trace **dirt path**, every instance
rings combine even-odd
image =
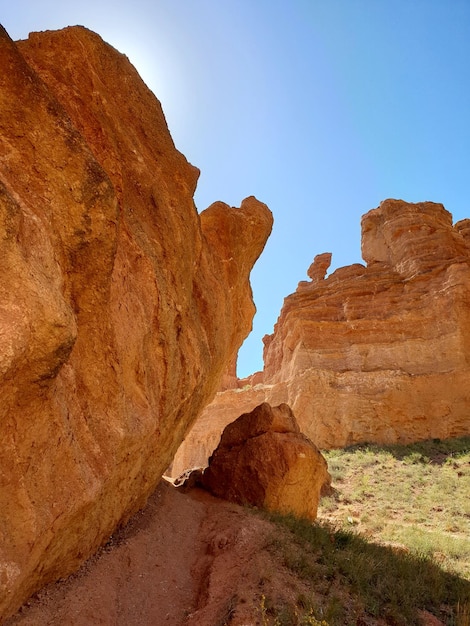
[[[183,626],[213,626],[223,622],[225,616],[234,616],[233,597],[246,592],[246,598],[237,609],[238,617],[231,624],[256,625],[252,585],[256,591],[259,575],[257,566],[262,566],[255,557],[263,543],[267,527],[265,522],[245,513],[241,507],[222,502],[199,490],[184,495],[163,480],[142,511],[132,518],[128,525],[113,537],[107,546],[85,564],[80,571],[65,580],[45,588],[7,622],[7,626]]]
[[[202,549],[198,537],[200,525],[206,514],[206,505],[179,493],[168,484],[163,482],[152,496],[145,509],[136,515],[123,530],[113,537],[109,544],[98,555],[87,562],[79,572],[62,582],[46,587],[16,616],[7,622],[8,626],[88,626],[97,624],[109,626],[178,625],[183,623],[187,612],[194,606],[195,592],[191,571],[193,557]]]
[[[144,509],[132,518],[126,526],[112,537],[109,543],[78,572],[67,579],[46,587],[3,626],[225,626],[260,626],[267,623],[266,603],[270,600],[272,606],[298,607],[299,597],[310,597],[317,606],[328,606],[329,598],[320,578],[314,588],[283,565],[272,543],[283,539],[279,530],[264,519],[241,507],[215,498],[198,488],[183,494],[166,481],[162,481]],[[334,592],[343,605],[345,623],[366,626],[385,626],[386,621],[366,615],[357,599],[336,585]],[[422,624],[428,626],[443,626],[441,622],[422,610]],[[300,550],[293,543],[290,550]],[[299,618],[294,620],[286,623],[300,623]]]

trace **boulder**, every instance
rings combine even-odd
[[[225,371],[251,327],[254,308],[249,280],[250,269],[262,250],[273,223],[268,208],[251,196],[236,209],[219,202],[199,214],[192,199],[199,173],[174,146],[160,104],[125,56],[83,27],[74,27],[55,32],[32,33],[27,41],[15,43],[0,29],[0,322],[0,618],[13,612],[37,588],[76,569],[111,533],[145,503],[194,420],[216,392]]]
[[[470,365],[470,219],[453,224],[451,215],[441,204],[426,202],[413,204],[398,200],[387,200],[362,217],[362,253],[367,265],[356,264],[340,268],[325,277],[330,260],[330,254],[318,255],[307,273],[311,280],[300,282],[296,292],[286,297],[273,333],[264,338],[264,370],[253,377],[254,384],[218,393],[211,405],[206,408],[176,455],[173,466],[178,474],[187,467],[204,465],[213,446],[227,423],[263,402],[290,404],[302,431],[322,449],[346,446],[363,442],[408,443],[429,438],[452,438],[470,433],[470,397],[468,391]]]
[[[209,460],[209,465],[202,475],[202,485],[215,496],[237,503],[257,506],[315,520],[321,491],[330,481],[326,461],[312,442],[301,433],[294,415],[286,403],[273,408],[268,403],[262,403],[251,412],[244,414],[225,428],[218,446]]]

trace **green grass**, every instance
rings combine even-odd
[[[280,564],[307,585],[296,607],[277,606],[265,600],[263,623],[272,625],[320,623],[320,619],[330,626],[354,625],[362,614],[396,626],[420,625],[418,610],[427,610],[449,626],[470,626],[470,437],[446,441],[432,441],[406,446],[359,446],[343,450],[333,450],[325,453],[333,480],[334,495],[321,501],[318,522],[314,524],[290,516],[268,515],[281,532],[274,534],[270,549],[279,559]]]
[[[412,552],[433,558],[449,571],[470,579],[470,436],[457,439],[444,441],[434,440],[406,446],[357,446],[349,449],[324,452],[333,478],[334,495],[322,501],[319,510],[319,519],[343,528],[353,527],[365,536],[379,542],[396,542]]]
[[[447,615],[449,624],[456,624],[457,605],[470,606],[470,582],[443,570],[437,563],[423,555],[414,554],[370,542],[353,530],[340,530],[288,516],[270,515],[270,519],[288,532],[282,541],[276,540],[272,549],[279,554],[283,565],[309,584],[318,593],[324,593],[323,599],[317,597],[315,604],[317,608],[316,618],[325,618],[330,626],[352,623],[350,615],[343,607],[355,603],[359,611],[371,616],[385,618],[387,623],[407,626],[419,623],[416,609],[424,609],[441,617]],[[331,598],[336,597],[336,610],[331,612]],[[337,596],[329,594],[333,588]]]

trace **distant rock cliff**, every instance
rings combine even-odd
[[[297,291],[286,298],[273,334],[264,338],[264,371],[236,384],[237,388],[220,393],[201,416],[174,459],[174,473],[192,465],[203,465],[227,423],[265,401],[273,405],[285,403],[292,407],[302,431],[320,448],[341,447],[359,442],[408,442],[431,438],[447,438],[470,433],[470,219],[453,224],[451,215],[442,205],[429,202],[412,204],[397,200],[387,200],[362,218],[362,253],[367,265],[357,264],[341,268],[325,278],[331,259],[331,254],[318,255],[307,273],[311,280],[299,283]]]
[[[146,501],[197,415],[213,396],[251,326],[254,309],[249,282],[250,270],[263,248],[272,226],[270,211],[254,198],[246,199],[238,210],[217,202],[199,216],[192,200],[199,172],[174,147],[159,103],[127,60],[95,34],[79,26],[56,32],[36,33],[16,45],[1,28],[0,37],[0,621],[38,587],[73,570]]]

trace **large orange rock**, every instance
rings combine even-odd
[[[236,388],[219,393],[203,413],[177,454],[173,466],[177,474],[189,466],[205,465],[210,452],[207,441],[216,443],[225,425],[263,401],[273,404],[288,403],[292,408],[303,432],[321,448],[340,447],[360,442],[403,443],[430,438],[449,438],[470,433],[470,399],[468,383],[470,368],[470,219],[453,224],[451,214],[440,204],[429,202],[412,204],[399,200],[387,200],[362,218],[362,252],[367,265],[357,264],[341,268],[326,277],[330,254],[318,255],[308,272],[311,281],[300,282],[297,291],[286,298],[273,334],[264,338],[264,371],[237,383]]]
[[[270,232],[273,219],[268,209],[254,198],[246,199],[238,210],[218,202],[198,216],[193,200],[198,172],[173,145],[160,105],[126,58],[85,28],[76,27],[58,31],[32,34],[27,41],[13,43],[4,30],[0,31],[0,438],[0,621],[40,586],[75,569],[124,521],[145,503],[193,421],[217,390],[224,372],[250,329],[254,310],[248,276]]]
[[[317,513],[318,504],[322,488],[330,483],[326,462],[313,443],[301,433],[294,415],[285,403],[274,408],[265,402],[249,413],[244,414],[225,428],[218,446],[209,459],[209,465],[202,475],[202,485],[217,496],[236,503],[258,506],[283,513],[288,513],[314,520]]]

